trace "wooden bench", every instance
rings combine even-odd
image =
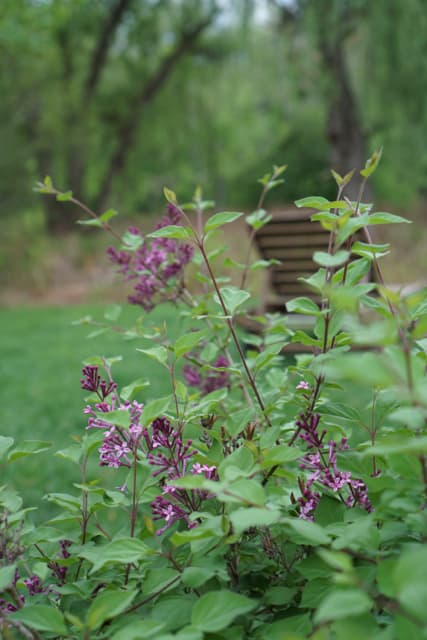
[[[301,209],[294,207],[274,214],[271,220],[255,233],[255,245],[261,258],[278,260],[279,264],[272,266],[266,270],[266,280],[262,289],[260,313],[269,313],[279,312],[288,314],[288,326],[310,330],[310,322],[312,327],[312,318],[305,316],[289,314],[285,304],[294,297],[306,296],[320,305],[321,300],[312,289],[298,278],[308,277],[318,271],[319,267],[313,260],[313,253],[317,251],[327,252],[331,233],[324,229],[319,222],[311,221],[312,209]],[[239,319],[242,327],[250,332],[258,333],[262,328],[260,324],[247,316]],[[312,352],[312,348],[298,343],[291,343],[284,347],[283,352],[290,354]],[[356,345],[352,348],[365,350],[366,347]],[[360,240],[364,239],[360,232]]]
[[[329,242],[330,232],[324,229],[319,222],[311,221],[312,209],[303,209],[291,208],[279,213],[275,213],[270,221],[257,231],[255,238],[255,245],[262,259],[275,259],[281,262],[267,269],[267,280],[262,292],[261,308],[263,312],[287,312],[286,304],[290,299],[301,296],[308,297],[316,302],[320,302],[319,297],[303,282],[298,278],[312,276],[320,268],[312,259],[314,252],[319,251],[327,252]]]

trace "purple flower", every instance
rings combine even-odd
[[[183,368],[183,374],[186,381],[189,386],[195,387],[199,387],[202,382],[202,378],[199,372],[196,368],[190,365],[185,365]]]
[[[61,550],[60,554],[62,558],[66,559],[70,557],[71,555],[69,551],[68,550],[71,545],[72,545],[72,541],[70,540],[64,539],[59,541],[60,546]]]
[[[188,469],[188,462],[197,453],[192,448],[192,441],[188,440],[184,442],[179,431],[173,429],[169,421],[165,418],[159,418],[151,424],[151,432],[146,429],[143,433],[143,437],[148,450],[147,461],[157,469],[152,473],[153,477],[160,477],[162,492],[151,504],[154,520],[164,520],[165,524],[156,533],[160,535],[173,524],[178,521],[184,521],[189,529],[197,526],[197,522],[190,519],[191,514],[200,510],[203,501],[214,496],[205,490],[186,490],[169,484],[171,481],[185,476]],[[218,480],[216,467],[194,463],[190,470],[190,474],[204,474],[207,479]]]
[[[299,389],[309,390],[310,388],[310,386],[306,381],[302,380],[303,381],[300,381],[296,387],[297,391]]]
[[[98,394],[99,398],[103,401],[118,387],[112,380],[107,381],[107,380],[101,378],[98,372],[98,366],[84,366],[82,372],[83,376],[81,379],[81,388]]]
[[[47,590],[43,588],[42,583],[40,579],[37,575],[31,575],[29,579],[24,579],[23,581],[27,588],[30,596],[32,596],[38,593],[43,593]]]
[[[299,479],[299,483],[301,494],[297,501],[299,509],[299,515],[301,519],[308,520],[313,520],[315,511],[320,501],[320,493],[312,490],[312,486],[315,479],[313,475],[306,483],[303,480]]]
[[[113,425],[105,434],[102,446],[99,450],[100,456],[100,465],[116,468],[123,466],[131,467],[131,460],[128,454],[130,454],[131,450],[126,442]]]
[[[123,466],[130,467],[132,456],[136,451],[142,434],[142,427],[140,420],[142,413],[143,405],[135,401],[131,402],[121,402],[119,396],[114,392],[117,388],[117,384],[110,379],[108,383],[100,378],[97,367],[84,367],[83,372],[85,376],[81,385],[85,384],[84,388],[90,387],[96,390],[102,401],[85,407],[84,412],[88,417],[87,429],[95,428],[104,430],[104,437],[102,445],[99,450],[100,456],[100,465],[116,468]],[[120,429],[107,420],[102,418],[98,414],[106,414],[115,410],[120,410],[128,413],[130,420],[129,429]]]
[[[220,355],[213,364],[211,369],[205,374],[201,371],[198,371],[194,366],[186,365],[183,368],[183,374],[185,379],[189,386],[198,387],[204,396],[215,390],[230,386],[230,375],[227,369],[230,364],[228,359],[224,356]]]
[[[158,496],[151,504],[152,512],[154,520],[164,520],[165,522],[164,526],[157,531],[157,535],[160,535],[177,521],[184,520],[189,528],[193,528],[197,523],[190,521],[188,512],[175,503],[173,503],[166,499],[162,496]]]
[[[122,274],[126,280],[137,280],[133,292],[129,297],[129,302],[143,307],[146,311],[150,311],[160,302],[167,300],[177,300],[182,286],[184,274],[184,268],[192,259],[194,252],[192,245],[182,243],[172,238],[158,238],[150,239],[144,238],[138,229],[133,227],[128,230],[133,235],[141,237],[141,243],[135,252],[127,249],[118,251],[113,247],[109,247],[108,252],[111,261],[118,266],[118,272]],[[156,225],[156,229],[171,225],[181,225],[181,212],[177,206],[169,204],[167,215]]]
[[[308,451],[301,459],[300,468],[309,471],[307,481],[299,480],[301,495],[297,500],[300,518],[312,520],[320,498],[320,494],[311,490],[314,483],[337,493],[345,490],[350,493],[344,501],[350,508],[358,505],[368,511],[372,511],[372,506],[369,500],[366,487],[362,480],[351,478],[351,472],[339,470],[337,462],[337,451],[344,451],[348,449],[347,439],[343,437],[339,445],[331,439],[325,446],[324,440],[326,429],[319,433],[320,414],[302,414],[296,422],[297,429],[295,436],[306,443]]]

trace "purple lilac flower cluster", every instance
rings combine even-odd
[[[107,251],[111,261],[119,267],[118,271],[124,275],[126,280],[137,280],[134,289],[134,293],[128,297],[130,303],[140,305],[147,311],[151,311],[155,305],[163,300],[174,300],[179,296],[184,274],[184,267],[191,261],[194,251],[192,245],[169,238],[154,238],[147,241],[136,227],[129,228],[129,233],[141,239],[141,245],[134,251],[126,250],[117,250],[113,247],[109,247]],[[167,214],[156,227],[156,229],[171,225],[181,225],[181,211],[173,204],[169,202]]]
[[[67,572],[67,567],[55,560],[51,560],[47,565],[51,570],[51,576],[55,578],[55,584],[44,585],[39,576],[35,574],[31,574],[28,578],[24,578],[22,581],[28,591],[28,596],[32,597],[41,594],[58,594],[55,588],[58,584],[61,586],[65,584]],[[0,620],[5,616],[18,610],[18,601],[22,607],[26,602],[26,597],[21,593],[16,590],[17,584],[20,577],[18,569],[16,569],[12,585],[15,595],[15,602],[10,601],[0,598]],[[57,559],[68,559],[71,555],[68,549],[72,543],[70,540],[59,540],[60,550]]]
[[[85,366],[83,370],[83,376],[81,380],[81,388],[92,392],[98,396],[99,402],[86,406],[84,413],[89,415],[87,428],[98,428],[104,430],[104,436],[102,445],[99,450],[101,466],[107,466],[115,468],[123,466],[130,467],[132,458],[138,446],[142,432],[140,421],[143,405],[135,401],[131,402],[121,402],[116,392],[117,384],[111,380],[101,379],[97,366]],[[98,415],[105,414],[115,410],[128,411],[130,418],[130,429],[120,429]]]
[[[301,459],[300,468],[309,471],[308,480],[299,480],[301,495],[297,500],[300,517],[307,520],[313,520],[315,511],[319,503],[321,495],[318,491],[313,490],[315,483],[340,495],[342,499],[349,508],[358,505],[371,513],[372,507],[368,495],[366,486],[362,480],[351,477],[351,473],[339,470],[337,464],[337,452],[347,450],[348,446],[346,438],[343,438],[339,444],[332,440],[325,444],[326,429],[319,433],[320,414],[302,414],[296,422],[297,430],[295,436],[305,442],[309,452]],[[342,490],[346,491],[347,497],[342,496]]]
[[[16,611],[25,604],[25,598],[23,594],[19,594],[16,589],[16,584],[19,579],[19,575],[18,570],[15,570],[14,578],[11,585],[14,592],[13,600],[8,600],[2,597],[0,599],[0,623],[7,617],[7,615]]]
[[[189,529],[197,526],[197,522],[190,519],[191,514],[200,510],[203,501],[214,496],[207,491],[203,490],[186,490],[172,486],[169,482],[185,476],[187,472],[194,475],[201,475],[210,480],[218,480],[216,467],[197,463],[189,464],[190,459],[196,454],[196,450],[191,450],[192,440],[184,442],[179,431],[174,430],[167,418],[162,417],[152,422],[151,433],[145,428],[143,435],[148,452],[147,458],[150,465],[158,468],[152,473],[153,477],[162,476],[161,481],[162,494],[157,497],[151,504],[152,511],[154,520],[164,520],[165,524],[156,532],[159,536],[174,523],[181,520],[185,521]]]
[[[5,510],[0,516],[0,566],[6,566],[14,564],[22,554],[24,550],[20,540],[22,525],[18,527],[11,526],[9,520],[8,514]],[[4,616],[17,610],[17,603],[15,603],[2,597],[0,599],[0,622]],[[20,575],[16,569],[12,584],[14,589]],[[23,596],[19,596],[22,603],[23,601]]]
[[[203,375],[201,370],[191,365],[185,365],[183,368],[183,374],[186,381],[189,386],[200,388],[202,394],[205,395],[215,390],[230,386],[230,375],[226,368],[230,365],[228,358],[222,355],[219,355],[212,365],[213,369],[210,369],[207,374]]]
[[[98,428],[104,430],[104,438],[100,450],[100,465],[117,468],[122,466],[131,467],[132,456],[144,454],[150,465],[157,468],[152,474],[154,478],[160,476],[161,494],[151,504],[154,520],[165,520],[165,525],[157,532],[159,536],[176,521],[184,520],[190,529],[198,524],[189,518],[192,513],[200,510],[203,501],[214,496],[203,490],[192,490],[188,491],[171,486],[168,482],[185,476],[187,472],[191,474],[203,474],[208,480],[218,480],[216,467],[194,463],[189,466],[188,462],[197,452],[191,449],[192,440],[184,442],[179,431],[174,430],[167,418],[161,417],[153,421],[150,428],[143,428],[140,422],[143,406],[136,402],[121,403],[116,392],[117,386],[112,380],[102,379],[96,366],[85,366],[81,380],[82,388],[96,394],[100,401],[86,407],[84,412],[89,415],[87,428]],[[130,428],[125,430],[115,426],[103,419],[101,414],[107,414],[116,409],[127,411],[130,417]],[[64,568],[59,566],[58,571]]]

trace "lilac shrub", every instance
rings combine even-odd
[[[239,212],[206,213],[211,206],[198,189],[191,203],[180,204],[175,194],[166,188],[168,211],[154,232],[144,236],[133,227],[121,238],[110,225],[111,211],[98,215],[85,206],[91,224],[109,231],[120,244],[107,252],[123,278],[135,286],[129,301],[141,307],[144,319],[123,333],[134,341],[143,376],[152,377],[160,370],[165,396],[157,397],[145,377],[119,387],[111,370],[117,358],[95,357],[84,365],[80,384],[87,397],[81,430],[58,456],[80,472],[68,493],[48,493],[46,499],[58,509],[50,521],[37,527],[13,489],[0,489],[0,633],[6,638],[93,640],[144,638],[162,640],[254,640],[292,638],[296,640],[350,640],[402,640],[427,638],[425,596],[427,509],[426,356],[427,308],[425,290],[404,298],[388,289],[379,263],[390,247],[373,242],[369,227],[406,221],[362,203],[364,185],[380,160],[376,152],[361,171],[360,197],[354,202],[344,192],[354,173],[342,177],[333,171],[338,193],[332,202],[318,195],[298,201],[297,206],[313,209],[313,219],[330,232],[327,250],[313,252],[318,272],[303,279],[308,293],[287,303],[289,310],[312,318],[311,330],[296,329],[284,314],[264,314],[259,320],[256,335],[244,336],[238,320],[254,307],[249,289],[253,272],[272,263],[253,259],[257,231],[270,220],[263,206],[269,190],[279,184],[286,167],[277,167],[261,179],[262,193],[256,210],[244,218],[249,230],[245,264],[233,261],[233,278],[216,274],[221,228],[243,217]],[[0,453],[8,463],[45,451],[43,443],[27,443],[21,448],[0,436]],[[162,303],[173,303],[174,339],[158,318],[150,323],[150,312]],[[71,193],[58,191],[47,178],[39,190],[81,206]],[[290,358],[283,348],[303,344],[304,352]],[[192,290],[187,268],[192,261],[198,286]]]

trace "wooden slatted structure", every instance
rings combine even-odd
[[[321,226],[320,222],[311,221],[312,209],[306,209],[290,208],[279,213],[275,213],[270,221],[256,232],[255,242],[261,258],[279,260],[280,264],[270,267],[268,276],[269,280],[264,289],[263,311],[271,312],[276,311],[286,311],[286,302],[292,298],[299,296],[307,296],[319,303],[314,292],[303,282],[298,279],[302,276],[306,277],[315,273],[319,267],[313,261],[312,256],[315,251],[328,251],[330,233]]]

